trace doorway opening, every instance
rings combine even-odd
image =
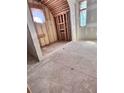
[[[33,2],[29,2],[29,6],[31,11],[32,17],[36,30],[39,41],[41,48],[43,56],[47,56],[46,55],[51,53],[57,49],[71,41],[71,32],[70,13],[69,9],[58,13],[54,12],[53,13],[54,7],[53,10],[49,7],[48,7],[46,2],[46,5],[42,3]]]

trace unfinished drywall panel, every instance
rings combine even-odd
[[[85,28],[79,28],[81,29],[79,30],[83,32],[78,32],[78,34],[77,35],[79,36],[77,36],[78,40],[96,40],[97,35],[96,37],[96,35],[97,31],[96,33],[97,29],[96,27],[87,27]]]
[[[37,33],[39,37],[40,44],[41,46],[45,46],[45,45],[49,44],[49,40],[46,27],[45,23],[42,24],[42,25],[38,23],[35,23],[36,29],[37,29]]]
[[[46,34],[44,35],[48,37],[47,38],[45,42],[47,41],[48,42],[49,40],[49,43],[45,44],[46,45],[50,44],[56,41],[57,41],[56,28],[55,27],[54,20],[52,20],[53,18],[53,16],[50,11],[47,7],[43,5],[43,10],[45,17],[45,23],[41,26],[43,30],[43,32]]]
[[[52,35],[52,31],[50,23],[49,14],[49,13],[48,9],[44,7],[44,11],[46,19],[46,26],[49,39],[50,43],[54,41]]]
[[[56,31],[55,26],[51,25],[54,23],[54,20],[52,20],[53,16],[51,14],[50,10],[46,7],[44,7],[44,11],[46,19],[46,26],[48,30],[47,30],[49,37],[50,43],[52,43],[58,40],[56,39],[57,37],[57,35],[55,35]],[[54,28],[53,29],[53,27],[54,27]]]
[[[48,31],[47,30],[45,22],[44,24],[40,25],[40,29],[41,28],[44,35],[44,37],[39,39],[44,39],[45,45],[48,45],[50,43],[48,35]],[[41,43],[42,43],[42,42],[41,41]]]
[[[87,28],[88,32],[87,30],[87,39],[92,40],[96,40],[97,38],[97,33],[96,35],[97,31],[97,28],[95,27],[90,27],[92,28]]]
[[[50,12],[50,14],[51,26],[53,31],[54,41],[57,41],[57,34],[56,30],[55,21],[53,16]]]

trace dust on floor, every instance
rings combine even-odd
[[[64,42],[60,41],[62,42],[56,42],[47,46],[46,46],[42,48],[41,47],[43,54],[43,56],[45,56],[50,53],[64,45],[68,43],[69,42],[63,41]]]
[[[78,42],[70,42],[52,54],[46,57],[43,61],[38,63],[28,70],[28,84],[30,87],[32,91],[32,93],[97,93],[97,54],[97,50],[96,43]]]

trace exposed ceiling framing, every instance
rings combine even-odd
[[[67,0],[40,0],[42,1],[38,3],[41,3],[45,5],[50,9],[51,13],[55,16],[59,14],[60,13],[67,11],[69,11],[69,6]],[[39,4],[35,2],[37,0],[27,0],[31,3],[32,3]]]

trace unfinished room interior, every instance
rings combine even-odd
[[[97,1],[95,0],[28,0],[27,3],[27,93],[97,93]]]

